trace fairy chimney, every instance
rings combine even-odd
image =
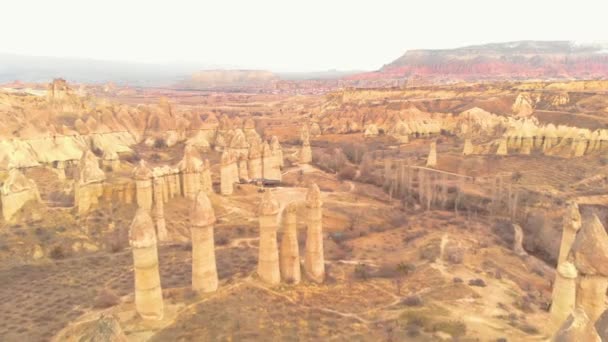
[[[184,196],[185,197],[193,200],[200,189],[201,184],[200,177],[202,169],[202,161],[198,158],[196,149],[192,146],[186,146],[184,150],[184,156],[178,165],[180,171],[182,176],[182,188]]]
[[[137,312],[142,318],[150,320],[159,320],[163,318],[164,309],[158,262],[157,243],[154,224],[147,210],[140,207],[137,211],[129,231],[129,239],[132,249],[134,264],[135,288],[135,304]]]
[[[133,178],[135,179],[136,191],[136,197],[137,203],[139,207],[149,211],[152,209],[153,200],[152,179],[153,175],[152,171],[148,166],[146,162],[142,159],[137,167],[133,171]]]
[[[280,283],[280,273],[279,256],[277,242],[278,216],[280,207],[278,202],[274,199],[271,191],[266,189],[259,207],[259,226],[260,232],[259,251],[257,272],[260,278],[265,282],[271,284],[276,284]]]
[[[426,165],[428,167],[435,167],[437,164],[437,157],[436,142],[432,142],[430,145],[430,149],[427,160]]]
[[[565,261],[558,265],[556,276],[553,286],[552,295],[552,303],[550,313],[550,323],[552,327],[560,327],[574,309],[575,305],[576,291],[576,280],[578,272],[575,266],[571,262]]]
[[[15,214],[26,204],[31,201],[39,202],[41,201],[39,193],[35,182],[27,178],[17,169],[11,169],[7,178],[0,189],[2,213],[5,221],[9,222],[13,219]]]
[[[248,174],[251,179],[257,180],[262,178],[262,161],[261,150],[259,142],[255,141],[250,144],[248,156]]]
[[[307,211],[306,216],[307,234],[305,256],[305,269],[307,277],[315,282],[320,283],[324,281],[325,273],[323,240],[322,217],[322,202],[320,188],[314,183],[309,186],[306,196],[306,205]]]
[[[200,191],[197,195],[192,207],[191,214],[192,255],[192,287],[194,291],[201,292],[212,292],[217,290],[218,286],[218,276],[216,266],[214,239],[214,224],[216,221],[214,210],[208,197],[204,191]]]
[[[296,222],[296,211],[297,207],[295,201],[287,205],[283,211],[283,233],[281,242],[280,257],[280,267],[282,280],[289,283],[298,284],[301,279],[300,261],[298,240]]]
[[[220,193],[223,195],[230,195],[233,193],[233,189],[235,180],[233,178],[234,176],[232,170],[232,164],[234,164],[230,151],[224,151],[221,156],[220,175]]]

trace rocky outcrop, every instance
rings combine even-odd
[[[306,195],[306,206],[307,210],[306,217],[307,233],[305,257],[305,269],[307,277],[314,282],[323,283],[325,276],[324,253],[322,220],[323,214],[321,194],[319,187],[313,183],[309,188]]]
[[[214,239],[214,225],[216,219],[212,205],[207,195],[204,191],[200,191],[197,195],[192,207],[190,220],[191,224],[192,248],[192,287],[194,291],[201,292],[212,292],[217,290],[218,284],[218,276],[216,266]]]
[[[553,337],[551,342],[600,342],[602,341],[596,331],[592,322],[582,308],[576,308],[566,320]]]
[[[134,264],[135,290],[135,304],[137,312],[143,319],[154,320],[159,320],[163,318],[164,312],[164,307],[159,272],[157,246],[157,241],[154,227],[154,223],[147,210],[140,207],[137,211],[129,231],[129,241],[132,249]]]
[[[513,224],[514,235],[513,248],[514,253],[519,256],[526,256],[527,254],[523,247],[523,243],[524,237],[522,227],[516,224]]]
[[[32,180],[28,179],[17,169],[11,169],[7,178],[0,189],[3,216],[5,221],[11,222],[18,211],[30,201],[41,202],[40,197],[36,183]]]
[[[297,284],[301,281],[301,272],[299,250],[297,231],[296,212],[297,207],[296,203],[292,202],[285,207],[283,211],[283,233],[281,242],[280,257],[280,267],[282,280],[288,283]]]
[[[278,216],[280,207],[278,202],[274,198],[270,190],[266,190],[262,198],[259,208],[259,224],[260,234],[259,251],[257,272],[261,280],[269,284],[276,284],[280,283],[280,271],[279,256],[277,242]]]
[[[85,323],[75,328],[70,335],[73,336],[73,341],[102,342],[127,342],[128,340],[117,319],[115,316],[108,314],[101,314],[101,316],[95,321]]]
[[[530,116],[534,111],[534,101],[528,93],[520,93],[517,97],[512,107],[512,112],[518,116],[525,117]]]
[[[576,293],[576,307],[583,309],[593,324],[606,309],[605,299],[608,286],[608,235],[598,218],[595,214],[590,217],[583,220],[582,226],[571,248],[570,257],[574,260],[574,264],[578,270],[580,275],[577,286]]]

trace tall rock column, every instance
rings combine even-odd
[[[569,259],[570,258],[574,260],[574,264],[580,274],[577,285],[576,294],[576,307],[584,309],[590,320],[593,324],[599,318],[606,308],[605,302],[606,298],[606,291],[608,287],[608,236],[603,225],[594,213],[591,217],[585,218],[581,228],[571,248]]]
[[[499,145],[497,150],[496,155],[507,155],[508,153],[507,143],[507,139],[505,138],[501,138],[499,142]]]
[[[210,201],[207,195],[204,191],[200,191],[197,195],[191,211],[192,259],[192,287],[194,291],[201,292],[212,292],[217,290],[218,286],[218,276],[216,266],[214,239],[214,225],[216,218]]]
[[[164,309],[160,279],[158,260],[157,245],[156,235],[154,229],[154,224],[148,212],[143,208],[139,208],[130,227],[129,235],[129,239],[132,249],[134,264],[135,286],[135,303],[138,314],[144,319],[159,320],[163,318]]]
[[[153,178],[154,204],[152,212],[153,217],[156,224],[156,231],[158,240],[162,242],[168,240],[168,233],[166,227],[166,223],[164,215],[164,208],[163,189],[165,188],[164,181],[164,175],[158,174]]]
[[[262,164],[260,144],[254,139],[250,145],[248,157],[249,158],[248,163],[248,174],[251,179],[257,180],[263,178],[262,171]]]
[[[200,176],[203,164],[201,160],[197,156],[197,151],[193,146],[187,145],[184,150],[184,156],[178,165],[178,167],[182,175],[182,185],[184,197],[194,200],[196,195],[200,189],[201,185]]]
[[[566,319],[572,312],[575,306],[576,290],[576,279],[578,273],[575,266],[570,262],[565,261],[558,265],[556,276],[553,286],[552,294],[551,317],[551,326],[554,328],[561,326]]]
[[[430,145],[430,148],[429,153],[427,159],[426,166],[431,167],[435,167],[437,164],[437,157],[436,142],[432,142]]]
[[[231,167],[232,160],[229,151],[224,151],[221,156],[220,175],[220,193],[223,195],[231,195],[233,192],[234,181],[233,178],[233,173]]]
[[[277,137],[276,136],[272,136],[270,146],[273,152],[273,157],[274,155],[276,165],[280,168],[284,168],[284,162],[282,148]],[[279,169],[279,174],[280,174],[280,170]]]
[[[465,156],[473,154],[473,145],[471,139],[467,139],[469,138],[465,139],[463,151],[463,155],[465,155]]]
[[[239,155],[238,164],[238,179],[247,182],[249,181],[248,168],[248,159],[246,155]]]
[[[322,202],[320,189],[314,182],[309,188],[306,196],[307,218],[306,216],[307,232],[305,259],[305,269],[307,277],[315,282],[320,283],[324,281],[325,274],[323,241],[322,220]]]
[[[278,163],[278,154],[272,150],[271,146],[266,142],[265,142],[262,149],[262,168],[263,178],[267,180],[281,181],[281,177],[280,166]]]
[[[211,173],[211,167],[208,159],[205,159],[204,162],[203,166],[203,170],[201,174],[201,190],[208,194],[214,193],[213,192],[213,185]]]
[[[563,262],[567,260],[572,245],[576,237],[577,233],[581,227],[581,217],[578,205],[576,202],[571,202],[568,206],[566,214],[564,218],[561,242],[558,259],[558,265]]]
[[[312,161],[312,150],[310,145],[309,136],[308,130],[306,129],[307,130],[303,131],[301,136],[302,138],[302,146],[300,152],[299,158],[299,162],[302,164],[310,164]]]
[[[259,228],[260,232],[259,251],[257,273],[264,282],[271,284],[276,284],[280,283],[280,273],[279,256],[277,242],[278,216],[280,207],[278,202],[274,199],[270,190],[266,190],[259,207]]]
[[[293,201],[292,203],[288,204],[283,211],[283,234],[281,242],[280,259],[281,278],[286,282],[296,284],[300,282],[301,278],[300,261],[298,240],[297,233],[296,211],[297,207]]]
[[[142,159],[137,167],[133,170],[133,178],[135,179],[136,191],[136,198],[138,206],[148,211],[152,210],[153,198],[152,179],[153,175],[152,170],[147,166],[146,162]]]

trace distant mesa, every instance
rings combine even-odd
[[[504,79],[529,79],[604,78],[608,76],[608,54],[603,46],[595,45],[582,45],[567,41],[518,41],[516,42],[495,43],[463,47],[452,49],[424,50],[410,50],[400,57],[375,72],[364,73],[348,77],[349,80],[362,80],[410,78],[416,77],[423,78],[432,78],[455,81],[497,80]]]

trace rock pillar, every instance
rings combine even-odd
[[[437,164],[437,159],[436,142],[432,142],[430,146],[430,150],[427,159],[426,166],[429,167],[435,167]]]
[[[132,250],[134,263],[135,283],[135,303],[137,312],[142,318],[152,320],[159,320],[163,318],[164,309],[160,279],[158,261],[157,244],[153,221],[147,211],[143,208],[139,208],[130,227],[129,235],[129,239]]]
[[[201,185],[200,175],[203,165],[202,161],[198,158],[196,149],[192,145],[187,145],[184,150],[184,156],[178,165],[178,168],[182,175],[182,188],[184,197],[194,200],[196,195],[200,189]]]
[[[164,215],[164,201],[163,197],[164,181],[164,177],[160,175],[154,178],[153,182],[154,188],[154,206],[152,212],[153,217],[156,224],[156,229],[158,240],[162,242],[168,240],[168,233],[166,227],[166,223]]]
[[[233,174],[231,167],[231,165],[233,162],[229,151],[224,151],[221,156],[220,175],[220,193],[223,195],[231,195],[233,192],[234,183]]]
[[[463,155],[469,155],[473,154],[473,145],[471,139],[465,139],[463,151]]]
[[[214,239],[214,225],[216,219],[212,205],[207,195],[204,191],[200,191],[197,195],[191,211],[192,258],[192,287],[194,291],[201,292],[212,292],[217,290],[218,286],[218,276],[216,266]]]
[[[258,266],[257,271],[260,278],[265,282],[271,284],[276,284],[280,283],[280,273],[279,256],[277,242],[278,216],[279,212],[279,203],[274,199],[270,190],[266,190],[263,196],[259,209],[259,224],[260,234],[259,249]]]
[[[499,142],[499,145],[496,154],[499,155],[506,155],[508,154],[507,143],[507,139],[505,138],[501,138]]]
[[[581,227],[581,217],[579,209],[578,204],[573,202],[568,205],[566,214],[564,218],[561,242],[558,259],[558,264],[565,262],[570,252],[571,247],[576,237],[577,233]]]
[[[323,282],[325,277],[324,254],[323,241],[322,218],[322,205],[321,192],[317,185],[313,183],[309,188],[306,197],[306,203],[307,213],[306,215],[307,233],[305,261],[305,269],[307,277],[313,281],[319,283]]]
[[[263,178],[262,171],[262,166],[261,151],[259,143],[255,139],[250,145],[248,159],[249,157],[248,164],[248,174],[251,179],[257,180]]]
[[[153,177],[152,170],[149,168],[144,160],[141,160],[138,166],[133,170],[133,176],[135,180],[136,192],[136,198],[138,206],[148,211],[152,209],[153,200],[152,177]]]
[[[239,157],[238,166],[238,179],[247,182],[249,181],[248,168],[248,161],[246,156],[242,155]]]
[[[299,250],[296,221],[296,204],[292,202],[283,210],[283,234],[281,242],[280,259],[281,278],[286,282],[296,284],[300,283],[301,275]]]
[[[606,308],[605,302],[608,285],[608,236],[603,225],[594,213],[591,217],[585,218],[573,244],[569,256],[569,260],[574,260],[574,264],[580,274],[577,285],[576,294],[576,307],[584,309],[590,320],[593,324],[599,318]]]
[[[556,274],[556,278],[553,285],[551,312],[551,327],[559,327],[573,311],[575,306],[576,290],[576,285],[577,271],[575,266],[571,263],[566,261],[559,264]]]
[[[208,194],[214,193],[213,192],[213,184],[211,174],[211,169],[210,164],[208,159],[205,159],[203,169],[201,176],[201,190]]]

